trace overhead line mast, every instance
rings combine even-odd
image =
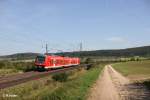
[[[80,50],[81,52],[83,48],[82,43],[81,41],[80,46]]]
[[[48,44],[46,44],[46,53],[45,53],[47,56],[48,52]]]

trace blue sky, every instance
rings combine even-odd
[[[113,49],[126,48],[138,46],[150,45],[150,0],[0,0],[0,55],[10,54],[24,52],[37,52],[41,53],[44,52],[44,47],[45,43],[48,43],[49,49],[51,53],[57,50],[70,51],[74,51],[78,50],[80,41],[81,43],[82,41],[84,50],[109,49]]]

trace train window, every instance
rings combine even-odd
[[[45,57],[43,56],[37,56],[36,62],[37,61],[39,63],[43,63],[45,61]]]

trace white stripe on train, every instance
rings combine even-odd
[[[71,66],[80,65],[78,64],[69,64],[71,65],[67,65],[55,66],[51,66],[43,67],[47,69],[50,68],[57,68],[62,67]]]

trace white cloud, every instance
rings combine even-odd
[[[107,38],[106,40],[112,42],[120,43],[127,42],[124,38],[118,37],[109,37],[111,38]]]

